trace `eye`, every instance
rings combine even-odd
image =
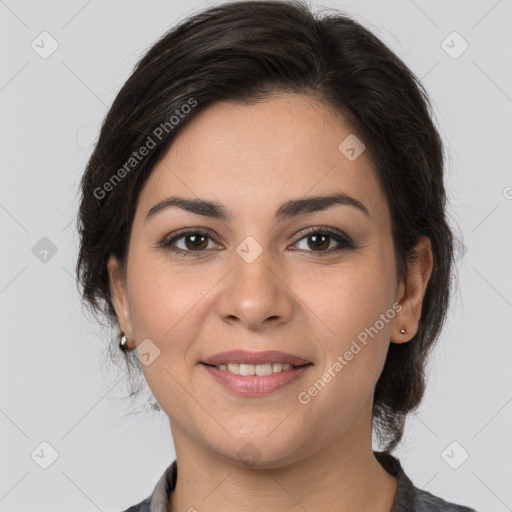
[[[326,228],[312,228],[307,231],[305,235],[294,244],[295,245],[299,244],[302,240],[305,240],[306,251],[316,253],[315,256],[322,256],[326,254],[331,254],[334,252],[338,252],[344,249],[355,249],[356,247],[352,239],[340,231],[325,227]],[[331,244],[334,240],[339,246],[332,248]]]
[[[185,257],[189,256],[193,256],[198,253],[203,252],[208,248],[208,240],[213,241],[213,239],[208,231],[192,228],[186,229],[171,238],[166,238],[159,244],[161,247],[174,253]],[[176,244],[183,242],[183,245],[180,247]]]
[[[315,256],[319,256],[328,255],[346,249],[355,249],[356,246],[349,236],[344,234],[343,232],[326,227],[319,228],[315,227],[307,230],[299,240],[293,245],[295,246],[306,239],[306,248],[298,248],[309,252],[316,253]],[[209,231],[196,228],[188,228],[171,237],[167,237],[163,241],[159,243],[159,246],[177,255],[185,257],[191,257],[198,256],[203,252],[215,247],[209,246],[209,242],[214,242],[213,245],[219,247],[215,240]],[[337,243],[337,247],[330,247],[333,241]]]

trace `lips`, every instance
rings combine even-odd
[[[218,353],[202,361],[205,365],[218,366],[222,364],[251,364],[256,365],[268,363],[274,363],[289,364],[295,367],[303,366],[311,363],[308,361],[292,354],[276,351],[253,352],[242,350],[235,350]]]

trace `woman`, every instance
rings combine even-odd
[[[420,404],[425,385],[424,364],[442,328],[449,300],[453,262],[453,236],[446,219],[442,143],[432,120],[430,103],[420,83],[392,51],[358,23],[337,12],[319,19],[303,3],[248,1],[219,5],[185,20],[162,37],[140,61],[109,110],[81,183],[79,276],[85,301],[118,325],[128,368],[142,371],[154,397],[169,418],[176,455],[150,496],[128,511],[376,511],[472,511],[415,487],[391,452],[401,440],[406,415]],[[384,451],[372,451],[372,431],[383,445]]]

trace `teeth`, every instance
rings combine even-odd
[[[290,364],[273,363],[257,364],[222,364],[217,367],[221,370],[229,372],[238,375],[253,375],[264,376],[280,372],[284,370],[289,370],[293,368]]]

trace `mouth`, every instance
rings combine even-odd
[[[257,364],[233,363],[216,365],[212,365],[204,363],[207,366],[236,375],[249,376],[255,375],[260,376],[265,376],[312,365],[312,363],[308,363],[301,365],[293,365],[286,363],[285,364],[274,362],[267,362],[269,363]]]
[[[230,391],[243,396],[258,396],[267,395],[301,378],[314,364],[300,357],[282,352],[270,351],[256,353],[238,350],[220,353],[206,359],[200,363],[207,371],[214,380]]]
[[[262,366],[267,364],[274,365],[274,364],[289,365],[293,367],[299,367],[310,363],[310,361],[289,353],[277,351],[268,351],[254,352],[243,350],[232,350],[230,351],[218,353],[205,359],[202,363],[207,365],[219,367],[223,365],[235,364],[236,365]]]

